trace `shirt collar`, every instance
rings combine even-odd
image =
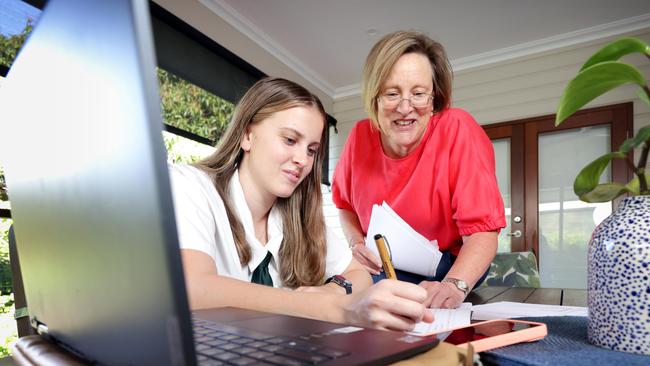
[[[270,265],[278,269],[279,250],[283,239],[282,218],[276,204],[274,204],[269,214],[267,225],[267,233],[268,241],[265,246],[256,238],[252,218],[252,214],[247,204],[239,178],[239,169],[233,175],[229,184],[230,196],[231,196],[235,211],[243,226],[246,239],[250,246],[252,255],[248,265],[251,274],[262,261],[268,252],[272,253],[273,259]]]

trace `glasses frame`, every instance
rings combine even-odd
[[[417,106],[413,104],[412,98],[416,96],[414,94],[407,98],[400,98],[394,101],[388,101],[384,99],[388,96],[384,94],[377,96],[377,100],[378,104],[386,109],[391,110],[389,109],[394,109],[400,106],[403,101],[406,100],[409,102],[410,106],[416,109],[420,109],[428,107],[430,102],[432,102],[435,96],[431,93],[423,92],[417,94],[424,94],[428,96],[427,100],[425,104],[421,106]],[[386,104],[392,104],[395,103],[394,106],[386,106]]]

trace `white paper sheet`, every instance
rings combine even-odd
[[[419,274],[425,276],[434,276],[442,254],[438,248],[437,241],[430,241],[417,232],[388,206],[387,202],[383,202],[381,206],[377,205],[373,205],[371,216],[366,239],[366,246],[374,252],[379,257],[374,238],[375,234],[382,234],[385,238],[388,245],[393,266],[397,269]]]
[[[524,317],[565,316],[588,316],[588,311],[586,307],[551,305],[508,302],[498,302],[473,306],[473,312],[472,319],[477,320],[507,319],[511,318]]]
[[[426,335],[440,333],[452,329],[463,327],[470,324],[473,305],[469,303],[463,303],[458,309],[428,309],[434,316],[434,322],[430,323],[421,322],[415,325],[415,329],[409,333],[416,335]]]

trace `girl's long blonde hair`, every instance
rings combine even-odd
[[[213,177],[214,184],[224,203],[233,234],[241,265],[247,265],[251,258],[251,249],[247,241],[242,223],[234,210],[233,201],[228,188],[231,178],[238,168],[244,153],[241,147],[242,140],[249,126],[256,124],[277,112],[299,106],[305,106],[317,109],[323,117],[323,131],[318,151],[311,171],[288,198],[278,197],[276,204],[281,214],[284,235],[279,254],[280,258],[280,274],[284,286],[291,288],[318,285],[324,283],[326,248],[326,231],[322,209],[321,178],[320,166],[322,161],[326,138],[325,130],[327,124],[325,111],[319,99],[300,85],[285,79],[267,77],[254,84],[245,94],[235,108],[232,119],[215,152],[210,156],[198,162],[196,166]]]

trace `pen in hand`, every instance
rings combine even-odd
[[[385,274],[388,279],[397,279],[397,277],[391,261],[389,252],[386,245],[384,238],[381,234],[376,234],[374,237],[375,242],[381,259]]]

